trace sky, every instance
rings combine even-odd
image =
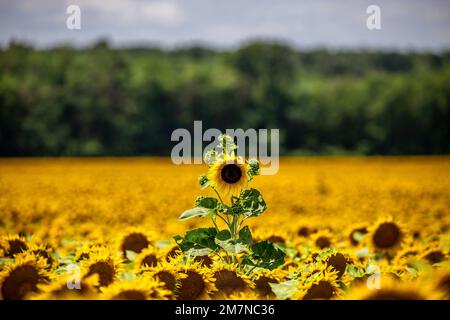
[[[228,0],[224,1],[206,0],[0,0],[0,46],[7,46],[11,39],[25,41],[40,47],[49,47],[62,44],[81,46],[89,45],[101,38],[106,39],[114,46],[157,45],[167,47],[176,47],[185,45],[204,44],[219,48],[236,47],[248,41],[260,39],[280,40],[300,48],[326,47],[331,48],[359,48],[399,50],[430,50],[437,51],[450,49],[450,0],[275,0]],[[367,7],[372,4],[379,5],[381,12],[381,30],[368,30],[366,26]],[[66,27],[67,7],[73,3],[81,8],[81,30],[70,30]]]

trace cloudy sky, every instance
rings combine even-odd
[[[0,0],[0,45],[5,46],[12,39],[25,40],[41,47],[51,46],[62,43],[69,43],[75,45],[87,45],[99,38],[108,38],[114,45],[157,44],[169,47],[195,43],[204,43],[219,47],[233,47],[249,40],[262,38],[281,39],[299,47],[310,47],[325,46],[334,48],[363,47],[396,49],[403,50],[414,49],[419,50],[423,49],[440,50],[450,48],[450,1],[444,0],[261,0],[90,0]],[[366,26],[367,13],[366,8],[371,4],[377,4],[381,9],[381,30],[369,31]],[[66,8],[71,4],[77,4],[81,9],[81,30],[68,30],[66,26],[67,13]]]

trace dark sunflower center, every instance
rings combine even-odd
[[[221,172],[221,178],[227,183],[232,184],[238,182],[242,176],[242,172],[240,167],[238,165],[234,164],[228,164],[223,167],[223,168]]]
[[[20,300],[24,298],[29,292],[37,292],[37,284],[39,283],[40,279],[39,273],[37,269],[32,266],[26,265],[17,268],[8,275],[5,279],[2,285],[1,290],[2,296],[4,300]]]
[[[384,223],[379,226],[374,235],[373,239],[376,246],[380,248],[389,248],[395,245],[400,237],[400,231],[396,224],[392,223]]]
[[[87,277],[95,273],[99,275],[99,285],[102,286],[106,286],[110,284],[114,281],[114,278],[115,272],[112,266],[111,267],[108,263],[101,261],[90,266],[89,271],[87,275]]]
[[[146,300],[146,299],[145,295],[141,292],[136,290],[129,290],[121,292],[112,299],[114,300]]]
[[[380,290],[372,294],[367,297],[367,300],[423,300],[423,297],[416,293],[411,291],[412,292],[403,292],[392,290]]]
[[[316,245],[321,249],[324,249],[330,246],[331,244],[331,240],[324,236],[320,236],[316,241]]]
[[[16,239],[9,241],[9,251],[8,253],[10,257],[12,257],[16,254],[20,253],[23,251],[27,250],[27,246],[23,241]]]
[[[128,250],[133,251],[137,253],[139,253],[144,249],[148,247],[150,243],[146,236],[142,234],[138,233],[133,233],[125,237],[122,244],[122,250],[124,254],[125,257],[126,255],[126,251]]]
[[[176,288],[176,280],[174,276],[168,272],[165,271],[161,271],[157,273],[156,276],[160,281],[164,283],[166,289],[172,291],[174,291]]]
[[[338,278],[341,278],[345,272],[346,267],[347,263],[347,258],[346,260],[345,256],[340,253],[337,253],[336,255],[329,257],[329,259],[327,261],[327,266],[332,266],[338,273]]]
[[[225,292],[227,294],[237,291],[246,289],[246,284],[241,278],[237,276],[235,272],[227,270],[222,270],[215,272],[215,276],[216,280],[215,284],[218,290],[221,291]]]
[[[303,300],[320,299],[330,299],[334,296],[334,291],[333,287],[329,282],[325,281],[321,281],[317,284],[315,284],[311,286],[311,287],[303,298]]]
[[[201,275],[193,271],[187,271],[187,277],[181,280],[181,285],[179,289],[177,298],[181,300],[192,300],[198,298],[203,292],[205,288],[205,284]]]
[[[273,294],[270,284],[271,283],[276,283],[278,282],[274,279],[264,276],[261,277],[255,281],[255,285],[256,289],[260,294],[265,296]]]
[[[142,261],[141,266],[155,267],[157,265],[158,261],[155,255],[151,254],[146,256],[145,257]]]

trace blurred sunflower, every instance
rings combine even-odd
[[[88,277],[94,274],[98,274],[99,278],[99,282],[98,283],[99,287],[107,286],[114,282],[114,281],[121,271],[122,269],[122,260],[113,253],[106,250],[97,252],[93,252],[87,260],[82,260],[81,265],[84,272],[85,268],[85,277]]]
[[[283,281],[287,273],[281,269],[267,270],[269,269],[259,269],[252,274],[252,279],[255,285],[255,291],[259,297],[272,299],[276,297],[272,290],[270,283],[279,283]]]
[[[44,259],[46,263],[46,269],[49,270],[51,269],[55,261],[52,256],[53,250],[47,246],[44,245],[30,244],[28,249],[27,251],[29,254],[44,258]]]
[[[364,283],[354,287],[348,292],[345,298],[351,300],[422,300],[437,299],[441,298],[441,294],[436,290],[433,289],[428,282],[420,281],[399,281],[390,276],[381,276],[380,281],[380,288],[371,288]]]
[[[178,272],[186,276],[180,279],[180,285],[176,291],[176,298],[179,300],[189,300],[204,299],[208,299],[210,293],[216,290],[214,284],[214,280],[213,275],[210,269],[201,266],[199,262],[195,262],[187,265],[183,267],[183,269]]]
[[[144,249],[139,253],[134,261],[135,264],[137,268],[151,267],[155,267],[159,264],[158,263],[162,262],[164,257],[162,253],[156,248],[152,246],[149,247]]]
[[[361,266],[359,262],[355,259],[351,258],[349,254],[347,254],[339,252],[334,252],[336,253],[330,253],[326,255],[323,259],[327,266],[330,267],[337,272],[337,279],[342,279],[345,273],[347,266],[351,264],[356,264],[359,266]]]
[[[117,239],[119,249],[122,254],[124,259],[127,259],[127,251],[131,251],[139,254],[144,249],[149,247],[153,242],[155,238],[154,234],[141,228],[130,228],[120,234]]]
[[[293,297],[293,299],[300,300],[304,300],[323,299],[327,300],[332,299],[336,299],[340,297],[342,293],[338,281],[337,271],[333,270],[330,266],[325,268],[319,268],[315,270],[307,277],[302,276],[302,281],[300,281],[297,292]]]
[[[82,275],[80,273],[80,278],[76,279],[73,275],[64,274],[57,277],[47,284],[39,285],[40,293],[32,296],[32,299],[37,300],[69,300],[94,299],[96,298],[98,283],[98,274],[94,274],[90,276]],[[74,282],[79,281],[79,284]]]
[[[74,260],[78,262],[89,259],[90,258],[92,254],[101,252],[102,251],[107,250],[106,246],[102,244],[98,244],[90,242],[86,243],[85,243],[76,249],[75,254]]]
[[[162,283],[165,289],[171,292],[173,297],[178,290],[181,284],[181,280],[187,276],[185,273],[180,273],[180,268],[178,264],[170,264],[166,262],[163,262],[152,268],[146,267],[141,268],[141,271],[149,276]]]
[[[376,252],[382,252],[387,253],[392,255],[401,248],[406,238],[406,234],[407,234],[405,226],[396,221],[391,217],[386,217],[378,220],[374,225],[369,228],[369,236],[367,237],[369,246]]]
[[[3,255],[10,258],[14,257],[14,255],[21,253],[27,250],[28,248],[27,242],[25,238],[18,235],[5,235],[7,236],[2,236],[0,239],[0,245],[3,249]]]
[[[234,155],[228,155],[226,154],[214,162],[209,169],[208,173],[208,177],[211,186],[221,194],[226,195],[237,195],[246,185],[248,181],[247,170],[247,166],[244,160]]]
[[[450,300],[450,264],[446,264],[446,265],[439,269],[437,273],[437,274],[434,275],[433,279],[434,287],[441,292],[442,292],[443,298]]]
[[[238,272],[238,266],[235,264],[230,264],[216,263],[212,268],[213,276],[215,280],[215,287],[219,290],[211,295],[215,299],[219,299],[224,298],[230,294],[240,292],[247,291],[255,287],[255,285],[248,276],[242,273]]]
[[[312,239],[315,246],[316,247],[320,249],[325,249],[331,247],[334,243],[335,242],[333,234],[329,231],[325,229],[319,231],[313,235]]]
[[[202,267],[205,267],[210,268],[214,262],[215,259],[216,258],[208,255],[203,255],[205,256],[195,256],[193,259],[194,262],[198,262]]]
[[[368,232],[368,229],[365,223],[359,223],[358,224],[354,224],[347,228],[348,238],[349,242],[351,246],[356,246],[361,243],[364,237]]]
[[[171,293],[170,291],[164,288],[164,284],[148,276],[144,276],[127,281],[123,280],[110,285],[101,289],[102,294],[101,298],[107,300],[166,300],[170,297]]]
[[[418,259],[417,257],[423,249],[421,245],[417,244],[409,244],[407,245],[403,245],[401,249],[398,251],[393,260],[392,264],[400,266],[401,265],[407,265],[409,261]]]
[[[37,256],[25,253],[17,256],[14,263],[6,265],[0,275],[0,284],[1,298],[4,300],[20,300],[25,298],[28,294],[35,293],[39,291],[38,285],[45,283],[49,280],[49,274],[45,271],[46,264],[45,259]]]
[[[175,244],[175,245],[168,246],[164,248],[164,250],[166,262],[170,262],[174,259],[176,259],[182,256],[182,252],[178,245]]]
[[[422,260],[427,262],[432,265],[446,261],[448,259],[448,255],[438,244],[434,243],[432,243],[432,244],[428,246],[428,248],[421,253],[420,258]]]

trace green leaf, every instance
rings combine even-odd
[[[130,281],[135,279],[136,277],[136,275],[134,273],[130,272],[123,272],[119,275],[119,279],[125,281]]]
[[[126,250],[126,258],[130,261],[134,261],[136,258],[138,254],[135,252],[130,250]]]
[[[243,214],[246,218],[254,216],[258,216],[264,212],[268,208],[261,194],[258,190],[252,188],[242,191],[239,197],[239,203],[243,210]]]
[[[251,253],[244,258],[242,263],[258,267],[272,270],[283,264],[284,264],[285,253],[281,250],[275,247],[271,242],[267,241],[264,241],[254,244],[250,247]]]
[[[250,230],[248,226],[244,226],[239,232],[239,240],[244,243],[248,245],[251,245],[253,242],[252,235]]]
[[[198,207],[184,211],[179,217],[178,220],[186,220],[195,217],[203,217],[208,215],[209,214],[210,214],[211,209],[206,208],[202,207]]]
[[[235,240],[231,238],[231,233],[227,230],[223,230],[219,232],[216,236],[215,241],[217,245],[218,245],[228,252],[233,254],[237,254],[249,248],[252,243],[252,237],[249,229],[246,225],[239,233],[239,239]]]
[[[219,246],[215,242],[215,237],[217,233],[216,228],[199,228],[187,232],[184,237],[178,235],[174,237],[175,240],[184,254],[191,255],[191,256],[206,255],[213,251],[218,250]]]
[[[280,283],[269,283],[270,287],[271,286],[272,290],[278,299],[283,300],[290,299],[295,293],[298,289],[297,288],[299,281],[295,280],[290,280]]]
[[[217,199],[210,197],[198,196],[195,202],[195,206],[197,207],[201,207],[209,209],[216,209],[218,201]]]

